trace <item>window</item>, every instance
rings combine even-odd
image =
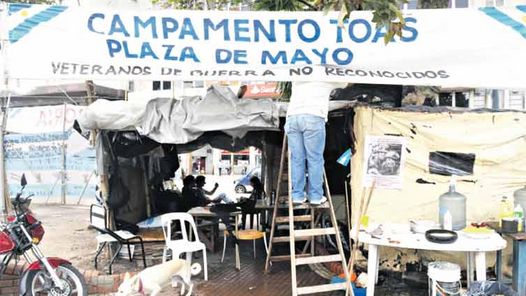
[[[204,86],[204,81],[198,80],[200,81],[183,81],[183,87],[186,88],[203,88]]]
[[[157,90],[167,90],[172,89],[172,82],[170,81],[153,81],[152,88],[154,91]]]
[[[461,92],[455,92],[455,102],[454,106],[453,105],[453,93],[440,93],[439,96],[439,106],[443,106],[463,107],[469,107],[469,100],[465,93]]]

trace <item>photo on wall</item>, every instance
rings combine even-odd
[[[406,141],[404,137],[392,136],[367,136],[365,140],[364,151],[365,155],[364,160],[364,186],[372,186],[373,180],[375,181],[375,187],[387,189],[402,189],[402,177],[405,154]]]

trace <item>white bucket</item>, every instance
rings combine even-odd
[[[461,278],[461,270],[459,265],[453,263],[442,261],[437,261],[429,264],[428,269],[428,274],[429,296],[460,296],[461,284],[460,280]]]

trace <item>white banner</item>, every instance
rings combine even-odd
[[[69,130],[73,125],[74,122],[86,107],[66,104],[68,105],[43,106],[37,107],[13,108],[9,110],[6,131],[13,133],[20,133],[24,134],[31,133],[41,133],[60,132]]]
[[[353,12],[348,22],[342,28],[337,25],[338,13],[308,12],[248,12],[153,10],[148,11],[88,9],[76,7],[9,4],[0,23],[9,42],[3,50],[7,50],[5,64],[8,76],[14,78],[57,79],[191,80],[246,80],[269,81],[293,80],[422,85],[523,88],[526,84],[526,46],[525,5],[509,8],[411,10],[405,13],[406,26],[403,30],[403,37],[396,37],[388,45],[384,45],[385,28],[375,28],[370,12]]]

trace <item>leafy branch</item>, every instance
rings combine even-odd
[[[407,0],[316,0],[313,4],[327,12],[328,11],[340,11],[338,20],[340,27],[349,17],[351,12],[357,10],[371,10],[373,13],[373,17],[372,22],[375,23],[377,28],[385,27],[388,31],[384,36],[384,40],[385,44],[389,43],[395,35],[402,37],[402,30],[405,25],[405,21],[401,9],[402,5],[408,2]]]

